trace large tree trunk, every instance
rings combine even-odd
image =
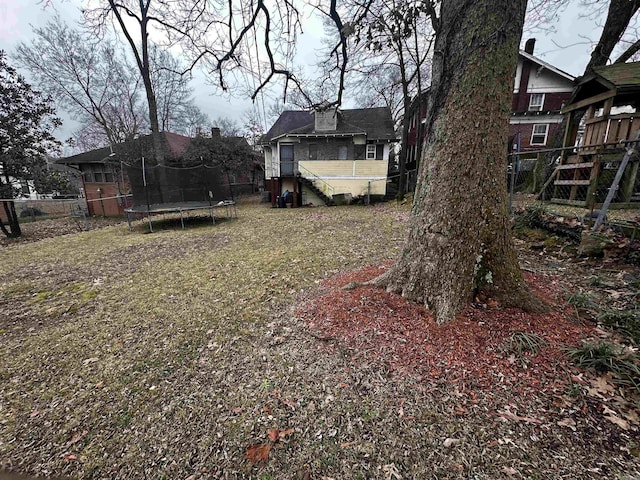
[[[589,73],[594,67],[606,65],[612,53],[628,26],[630,21],[640,8],[640,0],[611,0],[609,7],[606,21],[600,38],[598,43],[592,52],[590,61],[585,70],[585,74]]]
[[[482,291],[506,306],[516,306],[531,310],[541,303],[534,301],[520,271],[511,238],[506,203],[505,147],[507,142],[513,79],[527,1],[451,0],[442,4],[440,29],[437,34],[432,75],[432,84],[427,117],[427,144],[421,161],[408,238],[399,257],[389,271],[375,282],[432,309],[439,324],[454,319],[475,292]]]

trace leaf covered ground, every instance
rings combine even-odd
[[[563,257],[564,251],[533,252],[521,243],[523,265],[534,288],[556,306],[550,317],[533,319],[480,300],[451,326],[435,328],[427,312],[392,295],[366,288],[343,290],[341,285],[372,276],[394,257],[403,239],[409,209],[393,205],[275,210],[254,202],[240,206],[237,221],[189,221],[187,230],[173,229],[146,235],[143,223],[131,234],[125,224],[0,248],[0,467],[34,475],[92,478],[254,478],[258,479],[427,478],[625,478],[638,472],[638,401],[633,392],[606,375],[577,369],[563,352],[566,345],[578,345],[581,338],[613,337],[585,319],[585,312],[566,303],[567,294],[594,289],[591,302],[605,302],[612,291],[632,302],[636,270],[607,269],[599,274],[599,288],[584,274],[594,268]],[[537,336],[545,341],[532,351],[526,345]]]

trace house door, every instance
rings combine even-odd
[[[285,145],[280,145],[280,176],[294,176],[294,146],[289,144]]]

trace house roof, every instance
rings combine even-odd
[[[355,109],[338,110],[337,129],[329,131],[316,131],[314,113],[300,110],[296,111],[290,110],[282,112],[279,118],[260,141],[267,143],[285,135],[296,136],[332,136],[365,134],[369,139],[391,141],[396,140],[390,108],[386,107]]]
[[[575,77],[568,73],[552,65],[529,53],[523,50],[519,51],[520,56],[533,62],[571,81],[575,81]]]
[[[55,162],[59,164],[65,164],[69,165],[93,163],[103,163],[113,156],[113,151],[111,147],[103,147],[67,157],[58,159]],[[168,150],[174,157],[179,157],[185,153],[191,142],[192,138],[171,132],[161,132],[165,139]],[[229,142],[237,144],[244,143],[248,147],[248,143],[244,137],[221,137],[221,141]],[[138,143],[150,140],[151,135],[146,135],[132,141]],[[126,145],[127,141],[125,144],[118,145]]]
[[[631,63],[620,63],[594,68],[594,73],[598,76],[617,87],[632,86],[640,86],[640,62],[633,62]]]
[[[627,103],[637,105],[640,92],[640,62],[631,62],[608,65],[594,68],[592,72],[578,79],[578,83],[568,103],[563,110],[563,113],[581,108],[615,96],[618,102]]]
[[[55,160],[55,163],[62,164],[72,164],[101,163],[108,159],[110,154],[112,153],[110,147],[105,147],[97,149],[67,157],[60,158]]]

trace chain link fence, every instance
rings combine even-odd
[[[84,198],[73,198],[71,199],[10,199],[6,200],[0,199],[0,204],[5,201],[10,202],[14,202],[16,212],[21,223],[47,219],[53,219],[74,216],[81,212],[86,211],[86,202]],[[0,217],[4,222],[5,218],[4,212],[0,210]]]

